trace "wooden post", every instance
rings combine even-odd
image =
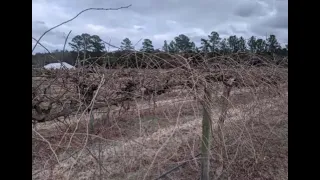
[[[209,180],[210,162],[210,148],[211,142],[210,144],[211,138],[211,131],[212,117],[211,112],[212,114],[211,107],[211,102],[212,98],[211,93],[206,87],[204,91],[205,92],[204,99],[202,103],[203,107],[203,111],[202,128],[202,134],[201,153],[201,180]]]
[[[203,109],[202,132],[201,155],[201,180],[209,180],[210,178],[209,174],[210,170],[210,152],[211,146],[212,120],[212,105],[213,99],[211,90],[207,87],[204,90],[204,99],[202,102]],[[224,87],[223,94],[221,98],[221,113],[216,127],[218,127],[217,131],[220,143],[218,145],[221,150],[223,157],[227,156],[224,145],[223,140],[223,132],[224,122],[226,118],[228,107],[228,101],[232,87],[234,82],[234,78],[229,78],[228,82],[224,82]],[[219,177],[221,175],[221,171],[220,173],[216,175]],[[222,166],[223,168],[223,164],[222,162]]]

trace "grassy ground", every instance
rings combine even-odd
[[[95,112],[95,132],[88,137],[87,128],[89,116],[85,115],[78,123],[77,118],[66,124],[53,122],[41,125],[37,129],[39,134],[34,135],[34,149],[35,159],[33,167],[33,179],[149,179],[153,179],[177,165],[187,161],[185,165],[167,175],[164,179],[197,179],[200,174],[200,165],[197,157],[200,147],[201,123],[201,106],[190,97],[183,94],[159,97],[156,107],[146,101],[131,104],[131,110],[120,114],[116,108],[108,114],[104,113],[104,109]],[[248,92],[234,92],[231,98],[231,105],[225,125],[225,144],[228,154],[228,158],[224,160],[228,166],[222,172],[221,179],[287,179],[288,138],[287,99],[287,94],[283,93],[279,96],[262,93],[257,97]],[[213,138],[211,166],[213,176],[218,166],[219,153]],[[214,120],[219,118],[219,106],[213,108]],[[52,151],[56,153],[59,163]],[[176,97],[176,101],[171,97]]]

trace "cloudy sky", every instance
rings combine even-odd
[[[76,35],[83,33],[87,33],[100,36],[103,40],[119,47],[122,40],[127,37],[135,44],[138,43],[136,49],[141,46],[140,39],[148,38],[152,40],[155,48],[161,48],[164,40],[170,41],[176,36],[180,34],[185,34],[198,45],[200,45],[200,39],[205,38],[213,31],[218,32],[222,38],[232,35],[242,36],[248,38],[252,35],[263,38],[270,34],[275,34],[281,44],[288,42],[288,0],[183,0],[92,0],[32,0],[32,37],[39,38],[42,33],[48,29],[62,22],[72,18],[83,9],[90,8],[115,8],[132,4],[131,8],[114,11],[88,11],[82,14],[73,21],[61,26],[47,34],[42,38],[41,43],[50,50],[62,49],[66,35],[72,30],[69,40]],[[42,47],[38,46],[35,52],[45,52]]]

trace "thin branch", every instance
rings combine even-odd
[[[48,52],[50,57],[60,62],[61,64],[61,61],[55,57],[51,55],[52,53],[42,44],[36,39],[33,37],[31,38],[34,40],[42,47]]]
[[[64,57],[65,48],[68,38],[72,31],[73,30],[70,30],[65,40],[62,54],[62,58],[61,61],[63,61]]]
[[[37,43],[41,46],[50,54],[52,53],[43,45],[39,42],[36,38],[32,37],[33,40],[37,42],[35,43]]]
[[[193,157],[189,159],[189,160],[182,163],[172,168],[161,175],[154,180],[158,180],[165,177],[165,176],[169,174],[180,167],[184,165],[188,162],[192,160],[193,158]],[[201,153],[199,153],[194,157],[197,157],[201,155]]]
[[[111,44],[103,40],[102,41],[109,46],[113,47],[114,48],[121,49],[121,48]],[[111,38],[110,41],[111,43]]]
[[[53,149],[50,142],[46,139],[38,132],[33,128],[32,129],[33,131],[42,138],[42,140],[46,142],[49,146],[49,148],[52,152],[56,159],[58,163],[59,165],[60,163],[59,159],[56,153]]]
[[[37,41],[32,50],[32,54],[35,49],[37,45],[40,41],[44,35],[45,35],[52,30],[69,22],[73,21],[75,19],[81,14],[87,11],[94,10],[101,10],[99,11],[104,10],[104,11],[113,10],[117,10],[121,9],[128,8],[133,5],[130,4],[130,5],[122,7],[116,8],[88,8],[84,10],[83,10],[80,12],[74,17],[55,26],[49,29],[43,33]]]
[[[135,43],[134,48],[142,39],[143,38],[140,39]]]

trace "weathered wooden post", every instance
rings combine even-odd
[[[201,180],[209,180],[210,162],[210,155],[211,135],[212,117],[211,113],[212,113],[211,109],[212,101],[212,92],[206,87],[204,91],[204,98],[202,102],[203,110],[202,129],[202,134],[201,153]]]

